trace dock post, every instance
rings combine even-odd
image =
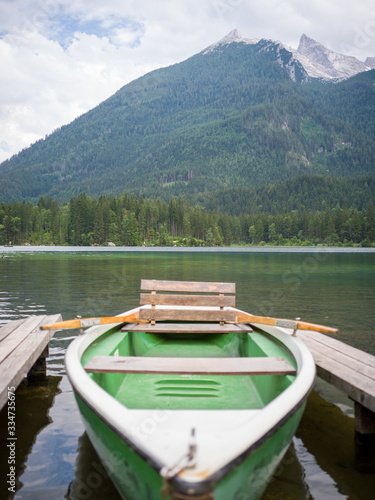
[[[370,473],[375,472],[375,413],[363,406],[359,403],[355,401],[355,463],[356,469],[360,472],[365,472]]]
[[[34,385],[43,384],[46,380],[46,359],[49,353],[49,344],[47,344],[37,360],[36,361],[27,374],[27,380],[29,384]]]

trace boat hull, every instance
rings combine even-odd
[[[163,493],[163,480],[158,470],[158,466],[144,456],[130,443],[106,422],[75,391],[75,397],[89,437],[98,454],[101,458],[108,473],[120,494],[125,500],[152,500],[181,499],[234,500],[256,500],[261,496],[276,470],[288,448],[295,433],[304,410],[305,402],[300,405],[285,421],[281,423],[252,448],[246,451],[224,469],[208,479],[192,485],[176,479],[169,485],[169,494]]]
[[[117,396],[124,390],[120,374],[107,374],[89,375],[82,367],[96,354],[117,355],[137,355],[133,349],[138,349],[140,355],[155,355],[168,356],[170,345],[162,342],[159,337],[133,336],[121,331],[120,325],[92,327],[71,343],[66,354],[66,368],[88,436],[120,494],[127,500],[232,500],[252,500],[260,497],[285,454],[297,429],[309,393],[313,387],[315,376],[314,360],[306,347],[283,328],[263,327],[247,335],[236,336],[229,342],[230,336],[217,337],[211,346],[213,357],[222,351],[223,356],[236,356],[235,350],[246,356],[285,356],[297,366],[297,376],[259,376],[253,378],[264,395],[263,407],[249,406],[247,397],[242,396],[246,405],[223,408],[220,397],[206,396],[192,399],[189,407],[185,403],[189,398],[170,393],[158,407],[151,393],[140,401],[135,390],[131,399],[119,401]],[[184,469],[166,483],[162,476],[163,467],[174,464],[186,448],[185,432],[193,426],[197,427],[199,455],[205,454],[205,465],[192,470]],[[199,340],[189,339],[189,355],[194,357],[203,350]],[[143,394],[142,375],[132,376],[133,383],[140,384],[137,391]],[[237,404],[224,390],[222,400]],[[184,391],[191,390],[186,384],[185,378]],[[160,387],[157,379],[153,387]],[[250,350],[245,351],[247,343]]]
[[[89,438],[109,475],[121,496],[126,500],[161,499],[160,492],[162,484],[162,480],[158,472],[126,442],[124,438],[111,429],[109,425],[91,408],[87,404],[76,392],[75,397]]]

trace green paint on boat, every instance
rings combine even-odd
[[[85,422],[87,432],[99,456],[103,457],[104,465],[117,488],[127,500],[168,500],[169,496],[163,498],[161,493],[162,487],[162,479],[156,470],[98,417],[96,413],[90,409],[82,399],[76,393],[76,399],[82,416]],[[258,448],[244,459],[239,459],[237,463],[231,464],[230,472],[218,480],[213,489],[213,500],[226,500],[230,499],[243,500],[256,499],[260,497],[289,446],[292,438],[295,433],[305,407],[305,402],[277,431]]]
[[[75,393],[78,406],[85,423],[86,431],[92,443],[98,454],[102,458],[104,466],[119,492],[126,493],[126,500],[160,500],[161,496],[160,492],[162,485],[162,480],[157,471],[153,468],[132,449],[128,444],[103,422],[91,408]]]
[[[120,374],[107,373],[90,375],[96,382],[114,397],[128,408],[137,409],[150,409],[154,408],[169,409],[261,409],[289,385],[294,380],[294,376],[276,376],[272,375],[252,376],[226,376],[180,375]],[[93,356],[106,354],[112,355],[116,353],[121,356],[194,357],[212,357],[283,356],[293,364],[293,358],[283,346],[278,346],[271,338],[259,333],[218,335],[185,335],[177,340],[175,336],[167,335],[151,335],[143,333],[116,332],[110,336],[106,335],[88,348],[83,358],[84,366]]]
[[[184,375],[97,373],[89,375],[98,385],[129,409],[189,410],[262,409],[293,382],[295,376],[260,375],[256,376]],[[81,360],[83,366],[96,355],[178,357],[254,357],[282,356],[295,366],[294,358],[284,345],[265,332],[255,331],[248,333],[220,335],[182,335],[176,340],[175,336],[164,334],[154,335],[141,332],[124,332],[112,329],[101,336],[86,348]],[[109,427],[77,393],[77,400],[89,436],[118,490],[129,500],[161,500],[162,480],[157,465],[145,457],[125,438]],[[289,445],[305,406],[301,405],[296,412],[260,443],[228,465],[226,469],[201,482],[197,491],[206,489],[209,481],[214,500],[258,498],[261,494]],[[178,478],[171,481],[171,491],[175,487],[187,494],[190,485],[181,483]]]

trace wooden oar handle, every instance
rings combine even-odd
[[[294,330],[306,330],[317,331],[323,333],[336,334],[340,331],[338,329],[322,325],[315,324],[302,321],[298,320],[280,319],[276,318],[259,316],[252,315],[248,313],[243,312],[239,312],[237,315],[237,322],[240,323],[260,324],[265,325],[287,328]]]
[[[338,334],[339,330],[336,328],[329,327],[324,325],[315,324],[301,321],[298,321],[298,325],[297,329],[303,330],[316,331],[323,333],[334,334]]]
[[[140,323],[139,317],[139,313],[137,312],[122,316],[108,317],[104,317],[90,318],[69,320],[47,325],[40,327],[41,330],[51,330],[68,329],[87,328],[92,326],[101,325],[120,323],[128,322],[131,323]]]
[[[336,334],[340,331],[338,329],[322,325],[301,321],[299,319],[293,320],[276,319],[275,327],[276,326],[293,329],[294,330],[302,330],[317,331],[323,333]]]
[[[80,322],[79,318],[74,320],[64,321],[56,323],[44,325],[40,327],[40,330],[50,330],[69,329],[80,328]]]

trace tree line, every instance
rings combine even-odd
[[[60,206],[56,200],[42,196],[35,205],[28,201],[9,203],[0,203],[0,244],[30,245],[76,245],[81,246],[104,245],[112,241],[115,245],[134,246],[144,245],[155,246],[203,246],[254,245],[296,245],[309,246],[318,244],[375,246],[375,208],[371,200],[363,210],[337,206],[333,208],[326,206],[324,210],[308,211],[304,209],[277,214],[266,212],[231,215],[227,213],[209,212],[197,205],[193,205],[182,198],[171,198],[169,202],[124,194],[118,197],[102,196],[96,200],[83,193],[71,199],[69,203]]]

